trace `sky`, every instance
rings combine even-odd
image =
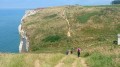
[[[46,7],[57,6],[68,5],[72,5],[77,4],[85,6],[88,5],[86,6],[91,5],[89,6],[96,5],[109,5],[111,1],[114,1],[112,0],[0,0],[0,8],[37,8]]]

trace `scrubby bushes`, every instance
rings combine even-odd
[[[112,4],[120,4],[120,0],[114,0],[113,2],[112,0]]]

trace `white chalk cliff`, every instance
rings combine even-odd
[[[27,36],[26,35],[26,31],[22,28],[22,24],[25,23],[23,21],[25,18],[34,14],[36,14],[37,10],[27,10],[25,13],[25,14],[21,20],[21,22],[18,28],[18,29],[20,36],[20,40],[19,51],[20,53],[24,52],[28,52],[29,48],[29,40]],[[28,31],[27,33],[29,33]]]

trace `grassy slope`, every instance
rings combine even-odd
[[[24,25],[23,23],[23,27],[27,32],[28,37],[29,35],[30,43],[30,52],[53,52],[51,53],[57,52],[61,52],[63,53],[68,49],[80,47],[82,50],[82,55],[85,56],[90,55],[87,60],[89,66],[91,67],[95,67],[100,66],[104,63],[106,63],[103,67],[111,66],[118,67],[120,59],[118,59],[119,57],[120,49],[119,49],[120,47],[113,44],[113,40],[117,40],[117,34],[120,33],[120,5],[114,5],[112,6],[95,6],[91,7],[71,6],[58,7],[48,8],[41,10],[36,14],[26,18],[25,21]],[[71,32],[72,36],[68,38],[66,34],[68,30],[67,26],[67,22],[61,16],[64,10],[66,10],[66,14],[68,19],[70,23]],[[93,53],[95,52],[99,53],[101,53],[97,55]],[[105,58],[100,60],[101,56]],[[97,59],[92,59],[95,58]],[[108,62],[111,61],[110,63]]]
[[[46,54],[43,53],[39,54],[0,54],[1,55],[0,58],[0,67],[36,67],[36,61],[38,60],[39,67],[54,67],[58,65],[59,63],[63,63],[64,65],[61,66],[64,67],[72,67],[72,62],[73,64],[75,60],[78,59],[76,56],[72,55],[66,56],[63,54],[58,53],[54,54]],[[77,65],[80,65],[78,67],[81,65],[79,61],[77,61]],[[62,61],[60,60],[63,59]]]
[[[65,54],[57,53],[53,54],[55,53],[51,53],[45,54],[47,53],[33,54],[29,53],[23,54],[0,54],[0,67],[39,67],[37,66],[42,67],[102,67],[100,66],[105,67],[119,67],[120,65],[119,60],[120,62],[119,57],[120,59],[120,53],[119,56],[111,55],[113,56],[104,55],[100,53],[96,53],[96,52],[91,55],[87,57],[83,58],[84,57],[78,58],[77,56],[73,55],[68,55],[66,56]]]
[[[59,61],[60,60],[65,56],[62,54],[55,54],[57,55],[53,54],[0,54],[0,67],[35,67],[35,61],[38,60],[39,60],[40,67],[54,67]]]
[[[71,47],[77,48],[75,47],[80,47],[84,50],[89,50],[94,48],[98,48],[98,47],[102,49],[103,47],[107,50],[113,48],[112,43],[115,40],[117,40],[117,34],[120,33],[120,19],[119,14],[120,16],[120,10],[118,6],[116,7],[109,7],[105,6],[99,7],[90,7],[72,6],[65,6],[63,7],[59,7],[47,8],[39,11],[37,14],[27,17],[24,22],[23,27],[27,32],[30,42],[30,52],[65,52],[67,48],[68,49],[73,48]],[[62,17],[63,10],[66,10],[66,14],[68,19],[70,22],[71,31],[72,37],[67,37],[66,32],[67,34],[68,29],[67,27],[67,23]]]
[[[119,67],[120,63],[119,64],[120,60],[120,46],[114,45],[112,41],[117,40],[117,34],[120,33],[120,8],[119,10],[120,6],[119,5],[115,6],[109,6],[89,7],[73,6],[67,7],[69,6],[60,7],[48,8],[41,10],[36,14],[28,17],[24,20],[26,22],[23,24],[23,28],[27,31],[27,36],[29,37],[30,41],[30,51],[31,53],[34,52],[39,53],[41,54],[0,54],[0,67],[34,67],[34,64],[37,58],[40,62],[41,67],[53,67],[57,64],[58,64],[61,59],[66,56],[63,54],[54,54],[54,53],[58,52],[61,53],[65,53],[66,50],[71,48],[74,47],[74,48],[79,47],[82,49],[82,57],[85,57],[87,61],[86,62],[89,67]],[[66,10],[67,17],[70,22],[72,37],[67,37],[66,32],[67,34],[67,23],[61,16],[63,10]],[[73,55],[72,57],[70,56],[67,57],[67,60],[65,60],[62,62],[66,64],[62,67],[70,67],[72,62],[73,64],[74,62],[76,57]],[[80,67],[81,66],[80,60],[78,60],[77,63],[78,65],[76,66]],[[46,52],[51,52],[52,54],[46,54]]]

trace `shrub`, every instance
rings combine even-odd
[[[112,0],[112,4],[120,4],[120,0],[114,0],[113,2]]]
[[[62,38],[58,35],[51,35],[49,36],[48,36],[44,39],[42,40],[45,42],[55,42],[60,40]]]
[[[82,15],[77,17],[77,20],[81,23],[85,23],[93,16],[97,14],[97,12],[94,12],[90,13],[86,13]]]
[[[45,16],[44,19],[46,19],[53,18],[57,16],[57,14],[53,14],[51,15]]]
[[[107,40],[103,37],[98,37],[97,40],[100,41],[105,41]]]
[[[83,55],[83,57],[86,57],[90,56],[90,53],[86,52],[84,52]]]

